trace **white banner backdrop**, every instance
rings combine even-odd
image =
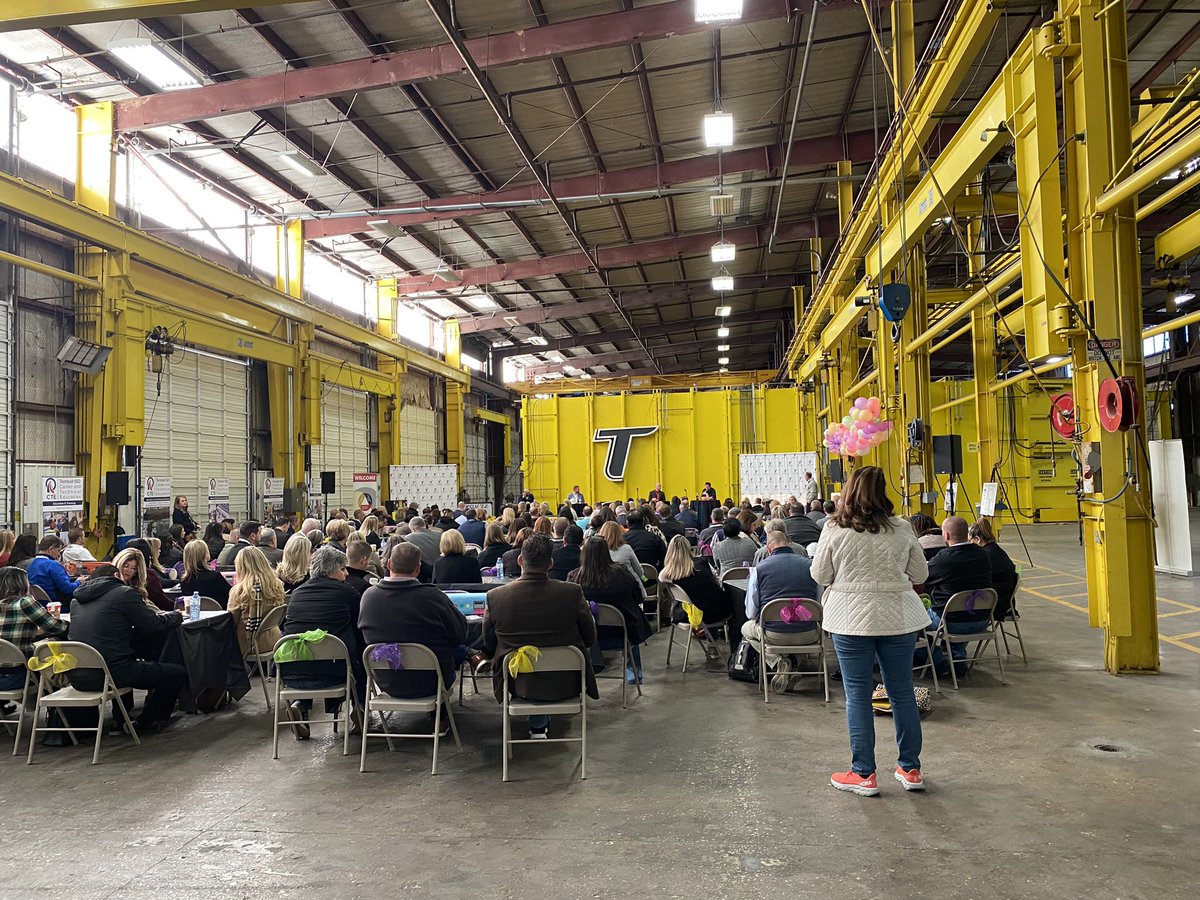
[[[394,501],[415,502],[420,508],[435,503],[440,507],[455,507],[457,502],[457,467],[453,465],[402,465],[389,467],[389,497]]]
[[[819,473],[817,453],[811,452],[760,454],[739,454],[740,493],[742,497],[772,499],[783,501],[794,495],[798,496],[805,472],[812,472],[815,478]]]

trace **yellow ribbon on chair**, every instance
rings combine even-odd
[[[48,642],[46,646],[50,654],[46,659],[40,659],[36,656],[27,660],[27,666],[32,671],[39,671],[50,667],[55,675],[77,668],[78,660],[74,655],[62,651],[61,644],[57,642]]]
[[[700,630],[703,625],[703,611],[695,605],[689,602],[684,602],[681,604],[683,611],[687,614],[689,623],[694,630]]]
[[[516,650],[509,656],[508,663],[509,676],[514,678],[523,673],[532,673],[534,669],[534,664],[541,655],[540,649],[531,645],[524,645]]]

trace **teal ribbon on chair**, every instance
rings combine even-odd
[[[276,649],[273,656],[274,662],[279,663],[286,663],[312,661],[314,657],[310,644],[320,643],[327,635],[327,631],[320,629],[316,629],[290,636],[295,639],[288,641]]]

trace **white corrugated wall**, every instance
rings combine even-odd
[[[320,487],[320,472],[331,471],[336,473],[336,492],[329,497],[330,509],[342,506],[353,510],[356,496],[352,481],[353,473],[370,472],[370,443],[368,407],[371,395],[325,384],[321,401],[322,443],[311,446],[311,482],[314,500],[318,498]]]

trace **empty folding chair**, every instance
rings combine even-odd
[[[214,611],[219,612],[223,610],[220,604],[215,598],[204,596],[200,597],[200,607],[201,611]]]
[[[758,623],[762,638],[761,645],[760,674],[765,702],[769,703],[766,655],[779,655],[817,656],[821,669],[816,674],[821,676],[824,686],[825,702],[829,702],[829,681],[826,644],[822,627],[823,608],[818,601],[806,598],[796,599],[779,599],[768,602],[759,611]],[[809,617],[805,621],[814,625],[814,630],[788,633],[796,642],[781,642],[781,632],[768,631],[767,624],[784,622],[783,610],[789,607],[800,607],[808,611]],[[789,677],[793,675],[799,676],[806,673],[787,673]]]
[[[622,637],[621,664],[619,676],[622,688],[621,692],[622,708],[627,709],[627,690],[626,671],[632,663],[631,645],[629,641],[626,623],[623,615],[617,607],[607,604],[597,604],[597,627],[607,627],[620,628]],[[610,678],[614,676],[601,673],[597,678]],[[638,695],[641,696],[640,681],[636,685]]]
[[[320,641],[303,641],[302,635],[285,635],[276,642],[272,655],[275,660],[277,672],[275,691],[276,708],[273,715],[273,759],[278,759],[279,726],[291,726],[290,719],[279,719],[286,709],[286,705],[298,700],[341,700],[341,714],[306,720],[307,725],[328,723],[336,727],[339,721],[344,727],[343,755],[348,755],[351,712],[356,709],[355,682],[351,667],[350,654],[345,644],[338,637],[327,633]],[[329,688],[292,688],[283,686],[283,669],[302,661],[343,660],[345,668],[345,682]],[[285,662],[278,661],[279,650],[290,642],[304,642],[312,656]]]
[[[385,738],[392,750],[392,738],[433,739],[433,760],[431,774],[436,776],[442,712],[444,707],[456,746],[461,750],[461,744],[436,653],[424,645],[412,643],[372,644],[365,649],[363,659],[367,679],[360,761],[360,772],[364,772],[368,737]],[[412,698],[397,698],[386,693],[379,685],[376,673],[402,671],[406,673],[432,672],[436,683],[435,691],[427,696]],[[388,730],[388,715],[393,712],[434,713],[433,734],[394,733]],[[382,732],[370,732],[370,714],[373,710],[381,713]],[[398,658],[400,668],[392,668]],[[376,653],[386,647],[389,652]],[[396,653],[390,652],[395,647]]]
[[[42,641],[34,645],[34,659],[40,664],[52,664],[40,669],[35,712],[26,764],[31,764],[38,732],[66,732],[74,744],[78,744],[74,731],[94,731],[96,735],[92,763],[98,762],[101,741],[105,726],[105,711],[114,700],[123,717],[125,726],[136,744],[141,745],[123,699],[122,692],[115,684],[102,655],[87,643],[68,641]],[[71,686],[55,689],[51,681],[55,668],[60,672],[67,670],[92,669],[100,671],[103,676],[102,688],[95,691],[82,691]],[[93,727],[70,727],[67,709],[97,707],[97,725]],[[37,722],[40,712],[55,708],[63,722],[63,727],[38,726]]]
[[[680,674],[685,674],[690,655],[690,650],[696,635],[688,620],[676,625],[674,621],[674,615],[676,604],[681,610],[684,603],[690,603],[690,599],[684,590],[675,584],[664,584],[672,601],[671,619],[673,624],[670,629],[666,665],[670,667],[670,660],[676,633],[680,626],[687,628],[688,635],[685,647],[685,656]],[[703,623],[702,628],[709,640],[715,644],[715,631],[728,631],[728,618],[720,621]]]
[[[743,566],[727,568],[719,577],[719,580],[722,585],[731,580],[749,580],[750,568]]]
[[[960,689],[951,649],[953,644],[963,644],[976,643],[976,649],[967,661],[967,674],[980,658],[985,643],[990,643],[994,646],[1002,684],[1006,683],[998,639],[1000,630],[993,615],[997,600],[997,593],[991,588],[957,592],[948,601],[941,615],[941,623],[932,633],[931,642],[935,648],[939,643],[944,647],[955,690]],[[971,623],[979,626],[978,630],[962,633],[950,632],[948,625],[954,625],[953,617],[957,614],[987,612],[987,619]]]
[[[0,702],[14,702],[18,708],[16,721],[10,718],[0,719],[6,727],[15,726],[15,735],[12,755],[17,756],[25,714],[25,705],[24,700],[32,674],[26,665],[26,657],[19,647],[9,641],[0,639],[0,668],[20,668],[25,674],[25,682],[19,689],[0,691]]]
[[[647,615],[652,617],[652,624],[656,634],[660,629],[661,612],[659,605],[659,595],[658,572],[653,565],[642,563],[641,568],[646,597],[643,607]]]
[[[536,673],[561,672],[579,672],[579,693],[562,700],[552,701],[534,701],[510,696],[511,683],[509,661],[516,651],[506,654],[503,661],[502,752],[502,780],[508,782],[508,770],[513,744],[567,742],[581,743],[581,779],[586,779],[587,723],[586,688],[586,668],[591,665],[584,653],[574,645],[540,648],[540,654],[533,664]],[[570,715],[581,714],[581,735],[577,738],[514,739],[511,735],[511,718],[539,715]]]
[[[253,675],[253,667],[257,667],[260,677],[265,701],[269,711],[272,707],[270,697],[267,687],[268,674],[274,651],[260,652],[259,647],[259,636],[279,627],[286,613],[286,604],[271,609],[264,616],[251,636],[249,647],[244,657],[247,667],[247,675]]]

